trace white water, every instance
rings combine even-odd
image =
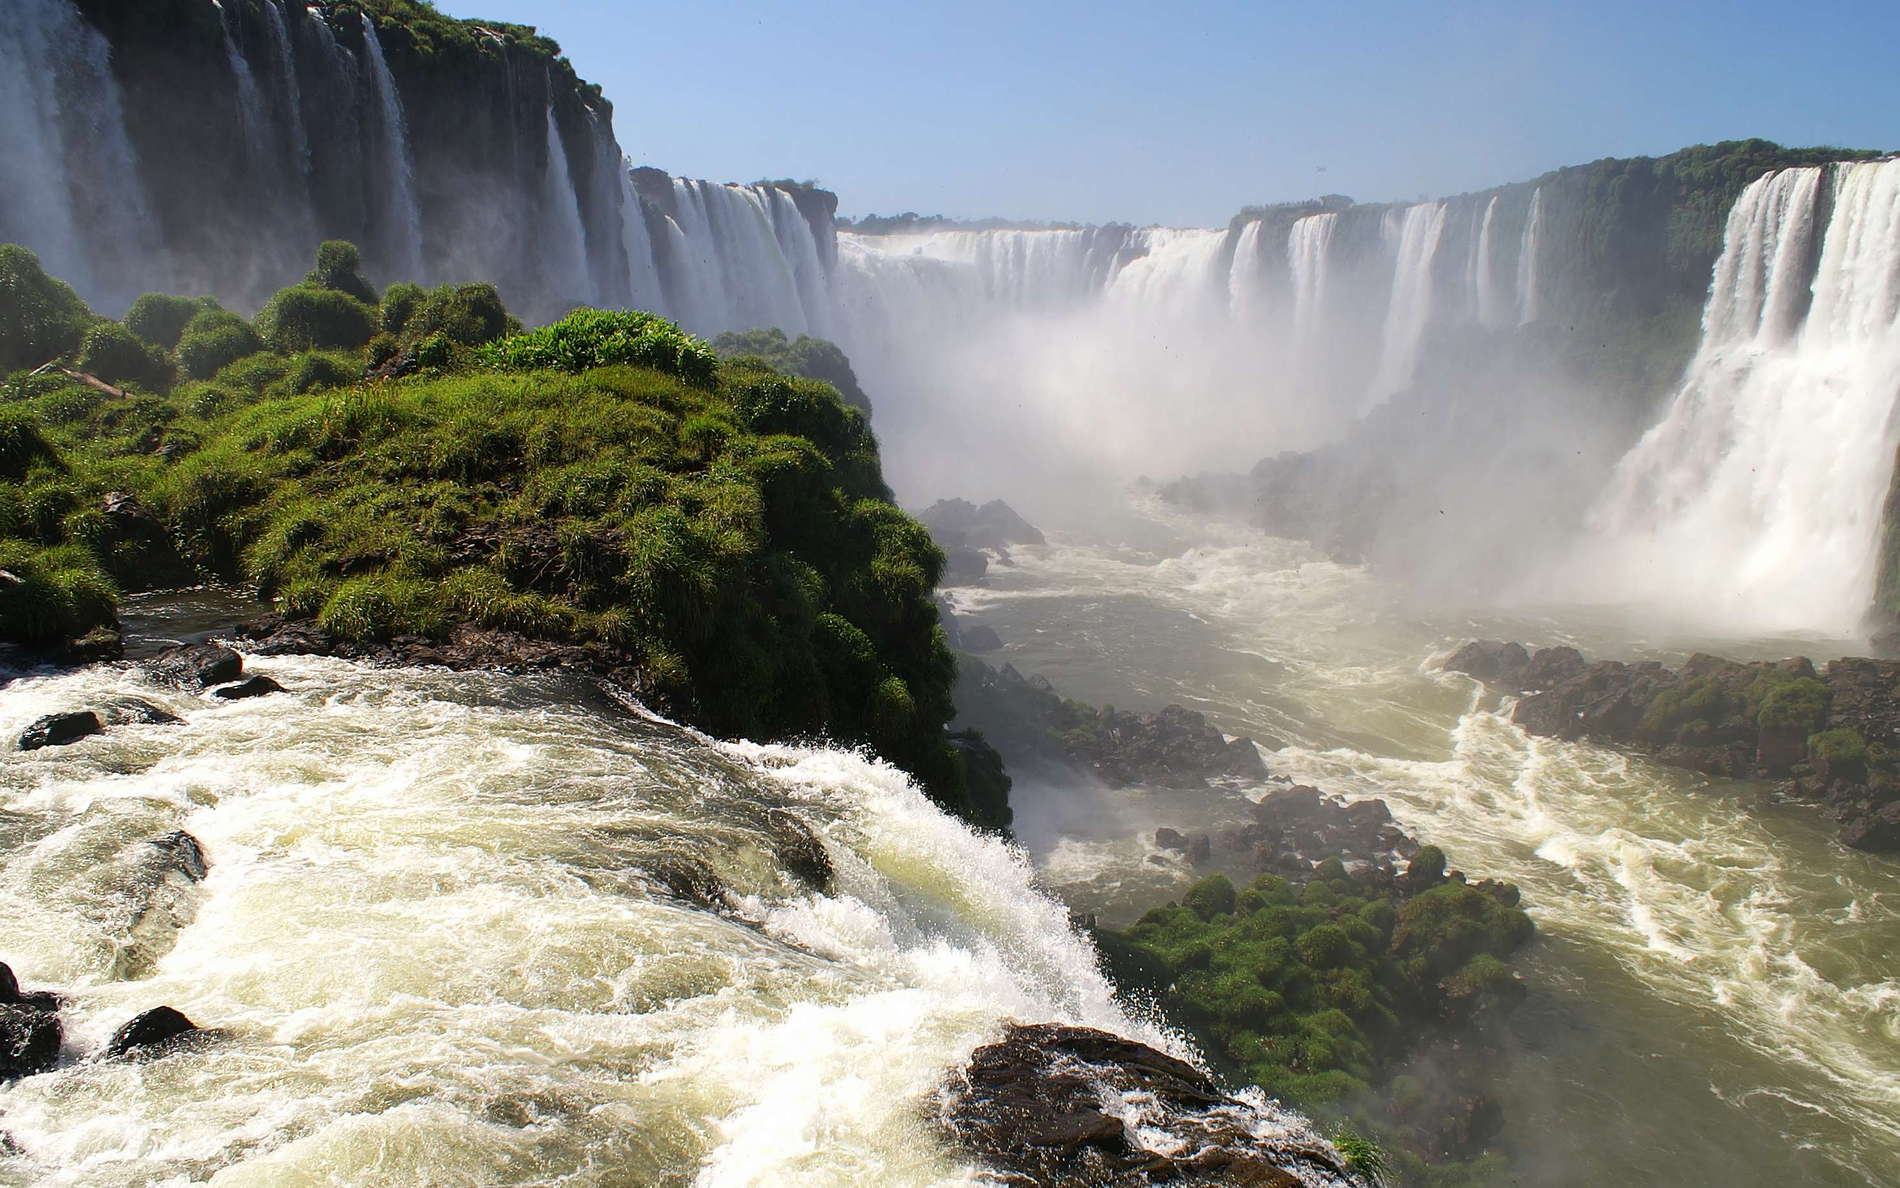
[[[1576,576],[1604,594],[1693,611],[1705,620],[1770,628],[1854,630],[1872,597],[1881,511],[1897,443],[1893,415],[1900,388],[1900,161],[1785,170],[1751,184],[1734,206],[1705,314],[1703,342],[1667,414],[1624,459],[1593,517],[1593,539]]]
[[[69,1045],[60,1069],[0,1089],[0,1118],[27,1156],[0,1162],[3,1183],[451,1183],[942,1184],[971,1182],[971,1171],[934,1136],[929,1098],[941,1081],[1009,1019],[1073,1021],[1181,1049],[1119,1009],[1061,905],[1037,890],[1021,853],[949,820],[893,770],[838,751],[710,743],[677,728],[577,702],[574,690],[521,679],[358,667],[324,659],[253,660],[289,693],[230,704],[168,692],[109,667],[20,683],[0,692],[0,735],[52,709],[133,692],[186,717],[184,726],[122,728],[76,746],[23,754],[0,769],[0,910],[9,921],[2,954],[26,984],[65,992]],[[180,827],[202,840],[212,869],[195,910],[144,978],[113,976],[128,911],[112,875],[151,838]],[[162,1001],[228,1034],[206,1048],[135,1066],[91,1059],[118,1021]],[[772,854],[772,813],[794,816],[820,837],[837,871],[835,890],[819,895],[788,877]],[[671,864],[703,864],[729,889],[723,913],[669,896],[657,874]]]
[[[1433,313],[1432,269],[1445,226],[1446,206],[1442,203],[1424,203],[1388,213],[1385,222],[1386,236],[1396,247],[1396,269],[1387,313],[1380,370],[1369,393],[1368,405],[1407,387],[1415,371],[1422,340]]]
[[[543,255],[542,263],[549,285],[547,300],[551,306],[569,306],[584,303],[588,295],[585,291],[562,293],[562,286],[578,286],[589,277],[586,235],[583,220],[568,161],[568,155],[559,130],[552,104],[546,110],[546,132],[542,219],[539,236]]]
[[[1495,194],[1484,206],[1478,237],[1477,247],[1472,258],[1472,285],[1476,320],[1480,325],[1491,326],[1499,324],[1502,319],[1502,301],[1497,282],[1494,240],[1494,228],[1499,199]]]
[[[1518,324],[1523,325],[1536,321],[1541,314],[1539,297],[1540,279],[1539,263],[1543,214],[1543,189],[1539,186],[1533,193],[1521,240],[1516,277],[1518,309]]]
[[[377,173],[385,188],[383,199],[386,243],[383,267],[392,279],[423,277],[423,248],[421,214],[415,191],[414,166],[400,97],[383,54],[376,24],[366,12],[362,16],[363,37],[380,121],[378,138],[383,154]]]

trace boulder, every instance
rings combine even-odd
[[[235,683],[220,685],[211,690],[212,697],[225,700],[236,700],[253,698],[284,691],[283,687],[270,677],[261,674],[250,676]]]
[[[1185,853],[1188,848],[1188,841],[1185,835],[1174,829],[1166,827],[1156,829],[1154,836],[1154,842],[1157,848],[1177,851]]]
[[[63,1038],[63,1028],[58,1015],[59,998],[48,992],[22,993],[12,969],[0,962],[0,1082],[37,1074],[54,1067]]]
[[[1224,1094],[1207,1074],[1152,1047],[1098,1030],[1053,1024],[1009,1025],[1001,1041],[980,1047],[943,1092],[940,1123],[956,1142],[1011,1183],[1106,1188],[1163,1183],[1186,1186],[1253,1185],[1292,1188],[1304,1182],[1294,1169],[1350,1180],[1336,1153],[1307,1134],[1290,1130],[1256,1106]],[[1139,1126],[1124,1122],[1131,1110],[1139,1112]]]
[[[183,1037],[200,1033],[200,1029],[179,1011],[168,1006],[160,1006],[139,1014],[116,1030],[108,1043],[105,1054],[108,1058],[157,1054],[177,1044]]]
[[[1881,806],[1844,814],[1841,833],[1842,842],[1852,848],[1875,852],[1887,852],[1900,850],[1900,801],[1893,801]]]
[[[160,653],[145,664],[145,670],[154,680],[184,689],[197,690],[238,681],[243,675],[243,660],[235,651],[207,641],[179,646]]]
[[[1512,689],[1521,688],[1520,681],[1531,662],[1530,653],[1519,643],[1493,640],[1471,641],[1457,650],[1442,666],[1448,670],[1464,673],[1482,682]]]
[[[75,711],[48,715],[33,722],[23,731],[18,740],[18,746],[23,752],[47,747],[68,745],[88,736],[100,733],[104,730],[104,725],[93,711]]]
[[[1001,638],[993,628],[985,624],[977,623],[966,623],[960,627],[960,647],[964,650],[972,652],[985,652],[997,650],[1003,646]]]

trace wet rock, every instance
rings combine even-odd
[[[835,868],[822,841],[810,827],[792,811],[780,808],[766,813],[767,827],[772,837],[773,851],[781,868],[803,883],[821,892],[830,891],[835,877]]]
[[[261,674],[250,676],[237,682],[218,686],[212,689],[211,695],[216,698],[226,700],[236,700],[253,698],[284,691],[283,687],[270,677]]]
[[[16,1157],[24,1154],[24,1150],[10,1134],[4,1131],[0,1131],[0,1157]]]
[[[127,917],[123,939],[113,958],[112,975],[122,981],[147,976],[161,957],[175,946],[179,932],[194,920],[205,896],[199,885],[208,877],[209,863],[201,844],[192,834],[178,831],[129,846],[118,856],[119,898],[126,905]]]
[[[47,747],[68,745],[88,736],[100,733],[104,730],[104,725],[93,711],[77,711],[48,715],[33,722],[19,735],[18,746],[23,752]]]
[[[682,856],[660,859],[651,866],[650,874],[676,898],[721,912],[727,908],[727,888],[722,879],[706,864],[698,859]]]
[[[1302,1182],[1295,1169],[1349,1178],[1335,1153],[1308,1134],[1288,1128],[1251,1105],[1223,1094],[1209,1077],[1185,1063],[1145,1045],[1093,1029],[1048,1024],[1014,1025],[1000,1042],[978,1048],[963,1071],[943,1092],[942,1125],[959,1144],[1010,1181],[1061,1188],[1155,1184],[1296,1186]]]
[[[1841,831],[1841,839],[1848,847],[1875,852],[1900,851],[1900,801],[1894,801],[1879,807],[1845,813]]]
[[[238,681],[243,675],[242,658],[234,651],[211,642],[200,642],[169,649],[152,658],[144,667],[154,680],[181,688],[195,690]]]
[[[962,499],[939,500],[917,516],[931,531],[932,535],[940,544],[1003,551],[1012,545],[1040,545],[1045,543],[1044,535],[1002,500],[993,500],[979,506]]]
[[[160,854],[170,867],[176,870],[190,882],[200,883],[208,876],[208,863],[201,844],[192,834],[184,831],[175,831],[147,843]]]
[[[100,706],[96,712],[106,726],[135,725],[160,725],[181,724],[183,719],[146,700],[130,697],[117,699]]]
[[[985,652],[998,650],[1003,646],[1001,638],[994,629],[983,623],[965,623],[960,629],[961,649],[972,652]]]
[[[1520,643],[1485,640],[1471,642],[1458,649],[1444,664],[1445,669],[1467,674],[1482,682],[1515,689],[1530,663],[1530,654]]]
[[[139,1014],[116,1030],[107,1045],[105,1054],[108,1058],[156,1054],[176,1045],[185,1037],[201,1033],[200,1029],[182,1013],[169,1006],[160,1006]]]
[[[1188,861],[1195,865],[1202,865],[1211,860],[1212,846],[1210,837],[1204,833],[1193,837],[1188,841],[1185,854]]]
[[[1154,842],[1157,848],[1178,851],[1185,853],[1188,848],[1188,842],[1186,837],[1178,831],[1167,827],[1163,827],[1156,830],[1154,837]]]
[[[124,652],[123,635],[116,625],[105,625],[93,629],[83,635],[63,641],[54,653],[54,659],[62,665],[80,666],[118,659]]]
[[[12,969],[0,962],[0,1082],[44,1072],[55,1065],[63,1038],[63,1028],[58,1015],[59,999],[49,992],[22,993]]]

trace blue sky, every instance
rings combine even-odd
[[[611,0],[437,0],[447,12],[538,25],[615,104],[617,135],[634,162],[721,181],[786,176],[816,179],[839,193],[843,213],[914,211],[960,216],[1218,225],[1243,205],[1339,192],[1365,201],[1448,194],[1532,176],[1561,165],[1754,135],[1789,143],[1900,148],[1900,76],[1891,56],[1900,39],[1900,0],[1548,3],[1310,0],[1278,2],[864,4],[839,0],[631,5]]]

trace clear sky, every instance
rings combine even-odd
[[[1518,0],[1075,3],[860,3],[844,0],[773,3],[714,0],[659,5],[603,0],[437,0],[450,13],[532,24],[560,41],[582,76],[601,84],[616,107],[616,134],[634,162],[718,181],[813,177],[840,195],[842,213],[915,211],[969,217],[1218,225],[1242,206],[1335,192],[1370,201],[1469,191],[1599,157],[1662,153],[1692,143],[1758,135],[1785,143],[1900,148],[1900,0],[1651,0]]]

